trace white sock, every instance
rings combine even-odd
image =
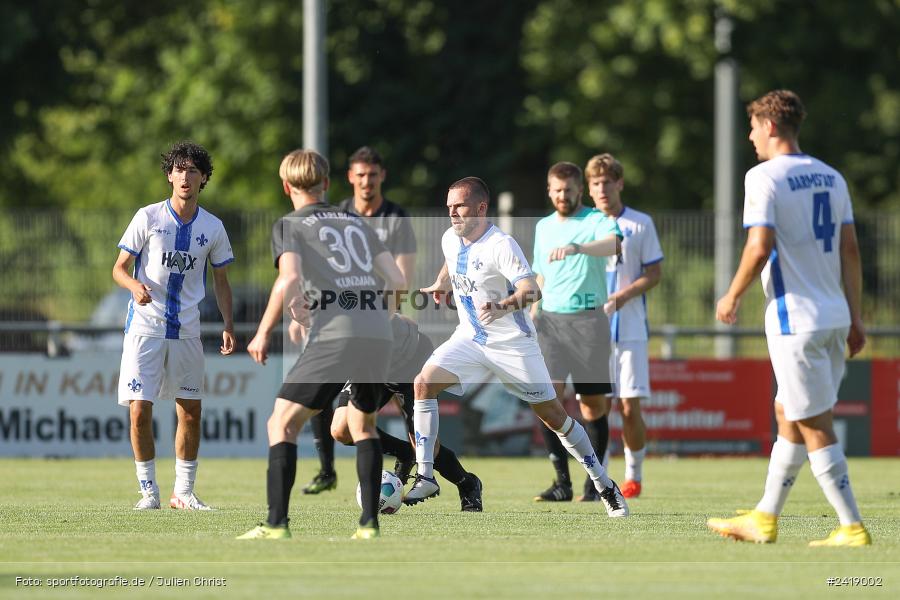
[[[196,478],[196,473],[198,464],[198,460],[189,461],[176,458],[175,465],[175,470],[176,476],[175,480],[174,493],[179,496],[188,496],[193,492],[194,482]]]
[[[636,450],[632,450],[626,446],[624,450],[625,464],[625,479],[641,482],[642,478],[642,466],[646,451],[646,447]]]
[[[828,500],[837,513],[841,526],[862,521],[852,490],[849,479],[847,462],[840,444],[834,444],[809,453],[809,457],[811,469]]]
[[[601,463],[604,468],[604,469],[608,470],[608,466],[610,458],[610,451],[608,447],[607,448],[604,453]]]
[[[599,491],[613,486],[609,478],[605,469],[597,457],[586,432],[581,424],[571,418],[567,417],[560,430],[554,430],[569,453],[577,459],[585,469]]]
[[[414,405],[414,411],[413,420],[415,432],[416,447],[415,451],[419,474],[426,477],[433,478],[434,449],[439,427],[438,406],[438,399],[427,399],[425,400],[415,400]]]
[[[145,462],[135,461],[136,472],[141,492],[146,495],[149,494],[159,497],[159,490],[156,479],[155,472],[155,458]]]
[[[804,444],[795,444],[779,436],[772,448],[763,497],[756,506],[756,510],[778,516],[782,513],[783,507],[799,472],[806,460],[807,452]]]

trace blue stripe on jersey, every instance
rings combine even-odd
[[[128,309],[124,331],[127,335],[134,315],[133,298],[129,300]]]
[[[477,317],[473,300],[471,296],[462,296],[459,299],[466,311],[470,322],[476,333],[472,340],[482,346],[486,345],[487,333],[480,322]]]
[[[747,229],[754,227],[760,227],[775,228],[774,224],[766,222],[756,222],[754,223],[744,224],[742,228]]]
[[[520,309],[513,313],[513,317],[515,322],[518,326],[521,331],[528,337],[532,337],[532,331],[528,326],[524,314],[524,309]],[[508,286],[508,295],[511,295],[515,292],[515,288]]]
[[[514,320],[521,330],[527,337],[531,337],[532,333],[526,322],[524,313],[522,309],[514,312],[513,315]]]
[[[617,285],[617,271],[606,271],[607,297],[616,291]],[[616,310],[610,320],[611,334],[614,342],[619,342],[619,312]]]
[[[464,245],[462,238],[460,238],[460,248],[457,259],[456,272],[458,274],[464,274],[467,272],[468,260],[468,253],[472,246],[473,245]]]
[[[184,274],[178,273],[170,273],[168,282],[165,314],[166,322],[166,339],[179,339],[180,328],[181,326],[179,315],[181,308],[180,296],[185,278]]]
[[[648,315],[647,308],[646,295],[642,293],[642,301],[645,317],[645,327],[647,334],[649,340],[649,324],[647,316]]]
[[[182,251],[186,252],[190,250],[192,225],[190,224],[185,224],[177,227],[175,242],[175,251]]]
[[[140,253],[122,244],[121,244],[117,246],[118,248],[123,250],[134,256],[139,256]]]
[[[783,277],[778,256],[777,248],[773,248],[770,257],[772,279],[777,305],[777,310],[782,334],[791,334],[791,330],[785,296],[785,289]]]
[[[134,303],[133,297],[129,300],[129,304],[124,333],[128,333],[134,314]],[[138,280],[141,263],[140,258],[140,253],[136,257],[134,265],[133,277]]]
[[[234,258],[230,258],[218,263],[211,263],[214,268],[219,268],[236,261],[235,260]]]
[[[179,315],[181,308],[181,301],[180,297],[183,287],[185,275],[181,273],[171,273],[168,280],[165,317],[166,321],[166,339],[179,339],[181,325]],[[175,218],[178,223],[174,247],[175,251],[188,252],[191,245],[192,224],[199,214],[199,207],[190,223],[183,224]]]

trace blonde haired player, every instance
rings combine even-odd
[[[650,396],[648,345],[649,332],[645,294],[659,283],[662,273],[661,263],[664,257],[652,218],[648,215],[622,203],[621,194],[624,187],[624,168],[610,153],[593,156],[587,164],[585,171],[590,195],[597,209],[614,219],[623,235],[621,254],[608,260],[606,271],[609,298],[603,308],[609,316],[613,351],[610,357],[614,394],[621,402],[625,464],[625,479],[621,488],[625,498],[638,497],[642,490],[642,466],[645,453],[646,427],[642,417],[640,400]],[[592,493],[592,489],[585,489],[585,497]]]
[[[763,497],[752,511],[730,519],[710,518],[708,527],[724,536],[761,543],[777,541],[777,521],[797,474],[808,456],[813,474],[839,518],[840,525],[825,539],[811,542],[810,546],[860,546],[872,543],[862,521],[850,483],[846,458],[833,429],[833,408],[845,369],[845,340],[851,357],[861,351],[866,341],[861,314],[861,264],[847,184],[839,172],[819,160],[801,152],[797,136],[806,112],[799,97],[789,90],[775,90],[747,105],[751,126],[749,137],[761,162],[745,176],[744,227],[748,229],[748,237],[737,272],[726,294],[716,304],[716,319],[727,324],[735,324],[741,297],[760,272],[766,297],[765,326],[769,352],[778,387],[774,404],[779,436],[772,449]]]
[[[379,295],[405,287],[405,278],[377,236],[361,219],[324,202],[330,181],[328,160],[314,151],[298,149],[284,157],[279,170],[285,195],[289,197],[294,211],[279,220],[273,228],[272,251],[278,275],[257,331],[247,350],[255,362],[266,363],[272,333],[287,306],[294,319],[308,325],[306,346],[282,383],[268,421],[267,519],[237,539],[289,539],[289,501],[296,475],[297,437],[305,422],[334,400],[347,383],[353,391],[347,413],[349,429],[357,450],[357,474],[360,481],[362,512],[354,539],[369,539],[379,536],[378,505],[383,456],[376,426],[376,414],[382,386],[387,377],[393,338],[388,312]],[[353,298],[353,302],[334,302],[339,293],[342,298]]]

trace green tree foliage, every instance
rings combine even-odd
[[[372,144],[384,153],[390,173],[387,189],[394,198],[414,206],[438,206],[449,181],[473,173],[484,176],[495,190],[513,189],[523,206],[544,207],[544,174],[549,163],[563,158],[580,164],[597,151],[611,150],[625,162],[633,197],[650,209],[711,207],[713,70],[718,56],[712,40],[716,9],[728,10],[734,19],[733,53],[741,67],[741,96],[744,101],[774,87],[792,87],[804,97],[811,114],[803,133],[803,147],[846,171],[860,205],[883,206],[898,198],[900,153],[900,4],[895,0],[837,3],[778,0],[537,0],[473,2],[426,0],[344,0],[328,2],[330,141],[336,198],[349,192],[343,176],[348,154],[362,144]],[[87,1],[78,3],[37,0],[27,3],[5,3],[0,11],[0,72],[10,85],[0,104],[0,204],[81,207],[136,206],[164,196],[167,190],[155,157],[175,139],[190,137],[210,147],[218,167],[207,193],[222,207],[284,207],[274,171],[282,154],[301,143],[302,3],[295,0]],[[741,147],[744,167],[753,164],[749,145]]]
[[[740,95],[745,102],[779,86],[796,90],[806,102],[810,117],[801,137],[803,148],[840,168],[849,178],[858,206],[884,206],[899,200],[900,166],[900,3],[886,0],[856,3],[822,3],[779,0],[724,1],[702,0],[661,0],[582,2],[577,0],[548,0],[541,3],[526,25],[523,57],[532,91],[523,101],[523,121],[549,136],[549,158],[574,160],[606,149],[619,156],[625,165],[631,197],[645,207],[712,208],[713,154],[713,80],[717,54],[713,35],[717,8],[733,16],[732,55],[740,66]],[[743,167],[751,167],[755,160],[749,144],[742,146]],[[748,129],[741,116],[739,141]]]

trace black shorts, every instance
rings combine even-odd
[[[343,339],[310,342],[286,376],[277,397],[301,404],[308,408],[320,410],[330,405],[349,380],[354,389],[352,401],[357,408],[366,413],[373,413],[378,411],[382,388],[387,377],[392,345],[391,340],[379,340],[364,338]]]
[[[414,397],[412,383],[387,383],[382,385],[379,394],[378,411],[387,405],[396,393],[401,404],[401,414],[406,424],[408,432],[414,432],[413,417]],[[338,397],[338,407],[346,407],[356,392],[355,388],[351,385],[347,385],[341,391]]]
[[[609,322],[603,310],[588,310],[570,314],[541,312],[535,324],[538,335],[538,342],[552,381],[565,381],[568,375],[572,376],[576,393],[587,395],[607,394],[612,392],[609,373],[609,359],[611,351]]]

